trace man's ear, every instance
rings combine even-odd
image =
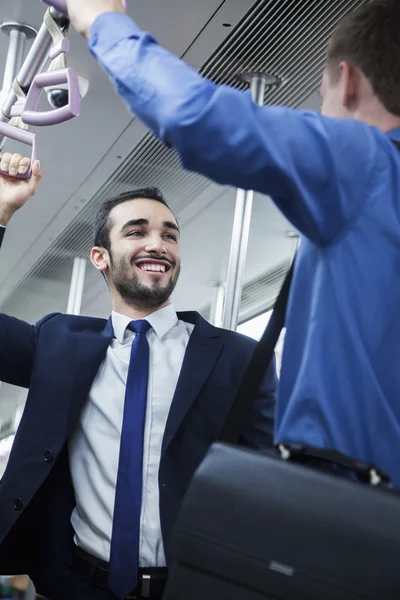
[[[361,73],[360,69],[349,62],[345,60],[342,60],[339,66],[342,91],[342,103],[344,107],[350,111],[355,110],[358,104],[361,79]]]
[[[94,267],[105,274],[108,269],[110,264],[110,260],[109,253],[105,248],[96,246],[91,249],[90,259]]]

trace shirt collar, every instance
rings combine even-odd
[[[158,337],[162,338],[178,321],[178,317],[172,304],[170,304],[154,312],[145,317],[155,332]],[[111,317],[114,335],[122,345],[125,340],[125,335],[126,329],[132,320],[130,317],[113,311]]]
[[[391,139],[393,139],[397,141],[400,141],[400,127],[387,131],[385,135]]]

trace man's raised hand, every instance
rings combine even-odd
[[[66,0],[69,17],[74,27],[79,33],[89,39],[91,27],[97,17],[106,12],[124,12],[123,6],[121,0]]]
[[[40,181],[42,177],[39,161],[36,160],[32,165],[32,176],[28,179],[21,179],[17,178],[17,174],[25,174],[30,167],[30,159],[19,154],[4,153],[0,154],[0,168],[2,172],[0,174],[0,225],[6,226],[14,213],[26,203],[36,192]]]

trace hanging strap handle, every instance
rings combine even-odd
[[[218,439],[219,441],[229,443],[238,443],[246,416],[250,412],[250,408],[259,391],[261,385],[274,354],[275,347],[278,341],[280,333],[284,326],[286,310],[290,288],[294,267],[294,260],[291,266],[287,273],[283,284],[277,299],[271,316],[267,326],[259,342],[256,347],[246,370],[235,398],[227,417]]]

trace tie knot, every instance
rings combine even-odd
[[[128,326],[129,329],[133,332],[137,334],[144,334],[144,335],[148,332],[151,327],[151,326],[148,321],[144,320],[134,320],[136,321],[131,321]]]

